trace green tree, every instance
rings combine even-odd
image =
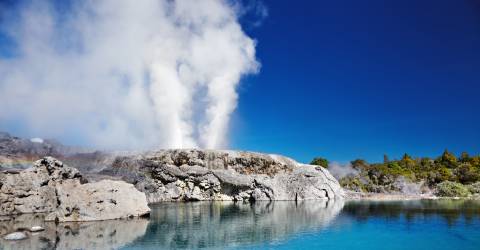
[[[368,167],[369,167],[368,161],[367,163],[365,160],[361,159],[357,159],[352,161],[351,160],[351,164],[353,168],[358,169],[364,169]]]
[[[475,167],[480,170],[480,156],[474,156],[476,157],[472,157],[470,161],[471,164]]]
[[[437,183],[453,179],[453,175],[451,170],[445,167],[440,167],[438,170],[436,178],[436,181]]]
[[[327,159],[321,157],[317,157],[313,159],[310,164],[312,165],[316,165],[321,166],[325,168],[328,168],[329,162]]]
[[[460,157],[459,161],[463,163],[469,162],[471,159],[471,158],[467,152],[462,152]]]
[[[463,184],[468,184],[480,181],[480,172],[469,163],[463,163],[456,169],[455,170],[455,174],[459,182]]]
[[[443,153],[441,157],[438,160],[438,161],[440,164],[444,165],[449,168],[453,168],[457,167],[457,158],[450,152],[446,149]]]
[[[416,164],[415,160],[412,159],[409,155],[405,153],[402,158],[400,162],[402,166],[409,168],[413,168]]]

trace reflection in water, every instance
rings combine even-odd
[[[30,233],[28,239],[17,241],[6,241],[0,238],[0,249],[109,249],[121,247],[144,235],[148,224],[148,219],[137,218],[126,220],[114,220],[93,222],[73,223],[61,223],[57,225],[53,222],[44,222],[44,214],[25,214],[8,221],[0,221],[0,236],[14,231],[28,229],[35,225],[39,225],[46,229],[42,232]]]
[[[30,234],[29,239],[16,242],[7,242],[0,238],[0,249],[115,249],[119,248],[134,249],[207,248],[228,248],[232,247],[255,248],[266,248],[281,246],[287,248],[336,249],[433,249],[477,249],[480,244],[480,201],[464,200],[424,200],[420,201],[334,201],[274,202],[259,202],[251,204],[224,202],[163,203],[152,206],[152,213],[149,219],[116,220],[84,223],[45,223],[42,215],[23,215],[9,221],[0,221],[0,235],[36,225],[46,228],[44,232]],[[436,245],[437,241],[443,241],[442,245]]]
[[[339,213],[343,206],[343,201],[310,201],[300,203],[290,202],[259,202],[252,204],[225,202],[165,203],[153,207],[147,232],[145,236],[130,244],[131,247],[146,248],[160,247],[165,248],[188,248],[215,247],[219,248],[249,244],[267,241],[280,240],[299,232],[319,229],[329,224]]]
[[[479,219],[480,215],[480,200],[461,200],[441,199],[439,200],[422,200],[400,201],[353,201],[349,202],[344,206],[342,214],[354,216],[353,217],[357,220],[363,221],[373,217],[381,217],[389,219],[397,219],[401,217],[404,217],[408,223],[417,218],[427,218],[435,216],[443,217],[448,225],[454,225],[459,219],[463,218],[467,223],[472,222],[475,218]]]

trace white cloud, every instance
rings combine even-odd
[[[76,3],[61,15],[47,4],[34,1],[21,10],[21,18],[14,22],[5,24],[18,47],[19,56],[10,59],[0,58],[0,121],[20,121],[30,133],[47,137],[61,137],[67,134],[74,134],[83,138],[93,146],[111,149],[141,149],[154,147],[173,148],[195,147],[216,148],[225,146],[230,115],[236,108],[238,96],[236,90],[242,75],[256,72],[259,67],[255,57],[255,42],[244,33],[237,20],[237,14],[231,4],[221,0],[180,0],[176,1],[160,0],[129,1],[125,0],[92,0]]]

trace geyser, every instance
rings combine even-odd
[[[23,134],[62,138],[74,138],[83,143],[106,149],[187,148],[193,147],[216,148],[225,146],[229,117],[236,107],[238,96],[236,89],[243,75],[256,72],[260,68],[255,56],[255,42],[244,33],[238,21],[238,5],[223,0],[147,0],[137,1],[102,0],[98,1],[75,1],[60,5],[41,1],[35,1],[19,4],[17,8],[5,13],[1,25],[2,30],[12,42],[13,53],[7,57],[0,55],[0,126],[5,127],[9,124],[22,124]]]

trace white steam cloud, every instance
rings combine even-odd
[[[360,172],[354,168],[353,167],[351,164],[352,163],[343,164],[343,165],[337,162],[331,162],[333,163],[329,163],[328,168],[329,171],[335,178],[340,179],[344,177],[352,175],[353,176],[358,174]]]
[[[28,133],[48,137],[61,137],[71,133],[94,146],[111,149],[142,149],[154,147],[171,148],[199,147],[208,148],[217,148],[226,146],[229,119],[237,104],[238,95],[236,89],[242,76],[257,72],[259,65],[255,57],[255,42],[244,33],[238,21],[237,7],[230,2],[219,0],[144,0],[140,1],[118,0],[92,0],[88,1],[75,1],[64,10],[55,9],[53,5],[42,1],[33,1],[21,8],[19,17],[3,26],[16,44],[16,54],[9,58],[0,58],[0,122],[19,121]]]

